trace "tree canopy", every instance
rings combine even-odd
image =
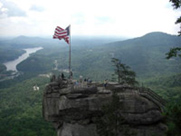
[[[168,56],[165,58],[169,59],[173,57],[177,57],[177,56],[181,57],[181,48],[179,47],[174,47],[176,48],[171,48],[169,52],[165,54]],[[172,1],[172,6],[175,8],[173,9],[177,9],[181,7],[181,0],[170,0],[171,3]],[[180,30],[178,32],[179,36],[181,36],[181,15],[176,21],[175,23],[178,24],[180,24]]]
[[[115,66],[113,77],[113,80],[115,80],[115,76],[117,76],[118,83],[122,84],[126,84],[133,85],[138,84],[138,83],[135,78],[136,77],[136,73],[134,71],[130,70],[130,67],[125,64],[121,63],[122,62],[118,59],[114,58],[112,58],[113,66]]]
[[[170,0],[171,3],[172,1],[172,5],[174,9],[177,9],[181,7],[181,0]],[[181,15],[176,21],[176,22],[174,23],[179,24],[181,25]],[[181,37],[181,30],[178,32]]]

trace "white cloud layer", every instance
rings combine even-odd
[[[143,35],[150,32],[156,31],[160,31],[172,34],[177,34],[179,26],[175,25],[175,21],[181,14],[180,10],[173,10],[173,8],[169,2],[169,0],[131,0],[127,1],[119,0],[53,0],[49,1],[43,0],[0,0],[0,36],[16,36],[20,35],[35,36],[49,36],[53,35],[55,27],[58,25],[64,28],[71,24],[71,31],[73,35],[96,35],[117,36],[121,36],[134,37]]]

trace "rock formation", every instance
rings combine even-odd
[[[72,83],[68,84],[67,82],[57,82],[55,81],[47,85],[43,98],[43,115],[46,120],[52,122],[57,131],[57,136],[99,136],[97,132],[96,122],[102,115],[101,109],[103,105],[105,105],[111,101],[112,97],[112,91],[116,91],[118,95],[123,104],[121,112],[126,121],[124,125],[129,127],[129,132],[136,136],[157,136],[155,135],[164,136],[167,126],[163,123],[162,110],[164,106],[164,101],[157,95],[150,90],[141,88],[132,87],[124,85],[114,84],[110,84],[105,88],[100,84],[83,84],[75,85]],[[121,133],[120,136],[124,136]]]

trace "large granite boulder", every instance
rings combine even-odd
[[[164,106],[159,103],[161,103],[152,96],[139,88],[134,88],[129,86],[113,85],[108,85],[107,89],[99,85],[87,85],[77,87],[72,84],[69,84],[65,87],[59,87],[56,83],[47,85],[43,98],[43,115],[46,120],[52,122],[57,131],[57,136],[99,136],[97,132],[96,121],[105,113],[102,113],[102,106],[107,104],[111,101],[112,97],[112,91],[116,91],[122,103],[121,114],[127,122],[124,125],[129,128],[129,132],[133,132],[132,134],[136,136],[152,136],[156,135],[163,136],[167,128],[165,124],[163,124],[162,109]],[[120,136],[124,135],[120,133]]]

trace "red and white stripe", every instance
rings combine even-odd
[[[54,37],[61,37],[64,38],[62,37],[67,36],[67,30],[65,30],[57,26],[57,28],[55,30]]]
[[[63,38],[69,45],[69,37],[66,29],[62,29],[61,27],[57,26],[55,30],[55,32],[53,36],[54,39],[58,39],[61,40]]]

